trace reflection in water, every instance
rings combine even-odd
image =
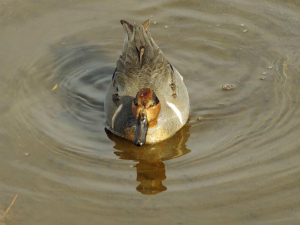
[[[166,190],[168,189],[162,184],[162,181],[166,179],[165,170],[165,165],[161,160],[157,160],[153,159],[155,160],[140,160],[138,164],[136,165],[137,171],[137,181],[141,182],[137,187],[136,189],[143,194],[156,194]]]
[[[146,145],[138,147],[132,143],[113,134],[107,130],[105,131],[110,139],[115,142],[114,148],[121,151],[114,152],[120,159],[138,161],[136,165],[137,173],[137,179],[140,183],[136,189],[143,194],[156,194],[168,190],[161,182],[166,179],[165,166],[164,161],[179,157],[186,154],[192,151],[186,148],[186,143],[190,135],[189,130],[190,126],[186,125],[180,130],[171,138],[159,143],[152,145]]]

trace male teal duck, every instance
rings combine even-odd
[[[150,24],[149,20],[145,21],[142,25],[131,24],[123,20],[120,20],[125,32],[125,38],[122,53],[117,62],[117,66],[112,78],[112,81],[108,89],[104,105],[107,118],[107,124],[106,128],[117,135],[132,141],[135,145],[152,144],[167,139],[173,135],[187,122],[189,114],[189,96],[182,77],[179,73],[166,59],[163,53],[152,38],[148,28]]]

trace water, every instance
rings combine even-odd
[[[299,40],[300,4],[297,0],[281,1],[277,0],[251,1],[203,1],[154,1],[148,2],[133,0],[124,2],[112,1],[105,3],[98,1],[64,1],[38,2],[18,1],[2,1],[0,5],[0,145],[1,149],[0,166],[0,224],[175,224],[300,224],[300,145],[299,136],[300,114],[299,78],[300,70],[300,49]],[[141,23],[151,18],[150,32],[169,60],[183,76],[190,95],[191,112],[188,124],[171,139],[153,146],[138,147],[105,131],[104,97],[122,47],[124,35],[120,19]],[[223,84],[229,84],[235,87],[227,92],[222,89]],[[8,213],[4,214],[18,192],[18,196]]]

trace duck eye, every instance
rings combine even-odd
[[[160,102],[158,98],[156,96],[155,101],[155,105],[159,104],[159,102]]]

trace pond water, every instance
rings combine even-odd
[[[300,57],[300,2],[296,0],[236,0],[140,1],[136,0],[103,2],[91,0],[83,1],[4,1],[0,3],[0,143],[1,150],[0,165],[0,224],[46,225],[55,224],[224,224],[299,224],[300,216]],[[167,58],[183,76],[190,96],[191,108],[189,122],[172,138],[156,145],[138,147],[105,131],[104,97],[123,44],[124,32],[119,20],[141,23],[149,18],[151,23],[149,30]],[[5,213],[17,193],[17,197],[9,211]]]

